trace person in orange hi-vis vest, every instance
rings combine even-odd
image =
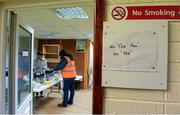
[[[75,83],[76,73],[76,69],[74,60],[73,56],[69,54],[63,50],[62,49],[59,53],[59,54],[61,58],[61,60],[57,66],[52,70],[46,73],[54,73],[52,72],[61,70],[61,72],[63,79],[63,92],[64,96],[63,97],[63,101],[62,103],[57,105],[59,107],[67,107],[68,104],[71,105],[73,104],[73,101],[75,93]],[[69,94],[69,89],[70,91],[70,97]]]

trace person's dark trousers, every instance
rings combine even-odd
[[[74,79],[76,78],[65,78],[63,79],[64,83],[63,92],[64,93],[63,102],[62,104],[65,106],[67,106],[67,104],[73,104],[73,101],[75,93],[75,80]],[[69,89],[70,91],[70,98],[69,95]]]

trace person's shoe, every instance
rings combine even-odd
[[[73,105],[73,102],[68,102],[69,105]]]
[[[67,105],[63,104],[57,104],[58,107],[67,107]]]

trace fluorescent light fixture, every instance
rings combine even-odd
[[[73,7],[69,8],[59,8],[55,9],[56,15],[61,18],[64,19],[81,19],[88,18],[87,14],[86,13],[83,8],[77,7]]]

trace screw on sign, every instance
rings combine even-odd
[[[126,14],[125,9],[123,7],[117,6],[119,7],[115,7],[112,11],[112,17],[116,20],[120,20],[124,18]]]

